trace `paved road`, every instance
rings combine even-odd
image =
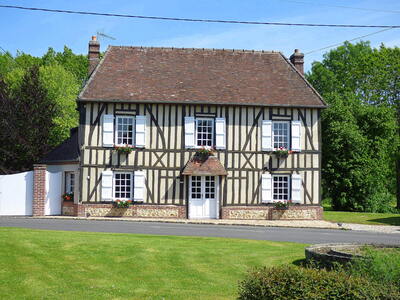
[[[328,229],[285,228],[279,227],[264,227],[221,225],[188,224],[170,223],[142,222],[116,221],[79,220],[51,219],[36,219],[20,217],[0,217],[0,227],[20,227],[38,229],[80,231],[122,233],[154,234],[159,235],[196,236],[217,237],[238,238],[260,240],[287,241],[305,243],[351,242],[372,243],[400,244],[400,234],[387,234],[357,231],[332,230]]]

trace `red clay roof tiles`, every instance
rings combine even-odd
[[[94,72],[80,96],[78,100],[109,101],[123,101],[171,103],[197,103],[249,105],[304,106],[325,107],[324,103],[318,94],[288,60],[280,52],[271,52],[228,50],[161,48],[121,47],[111,46],[107,51],[102,61]]]

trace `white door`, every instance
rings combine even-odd
[[[189,218],[207,219],[216,218],[218,217],[218,212],[217,193],[216,176],[190,176],[189,203]]]
[[[46,196],[45,211],[45,215],[61,215],[61,211],[62,189],[62,172],[52,173],[46,171]]]

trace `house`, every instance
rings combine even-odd
[[[280,219],[321,219],[321,154],[320,111],[327,106],[303,75],[303,55],[297,49],[289,59],[279,52],[214,49],[193,49],[110,46],[100,60],[100,43],[94,38],[89,43],[90,76],[77,100],[80,117],[77,138],[79,153],[79,166],[65,175],[65,187],[74,192],[74,202],[63,201],[63,214],[86,216],[122,216],[176,218]],[[115,203],[131,200],[133,204],[126,208],[115,208]],[[288,209],[276,209],[277,202],[293,203]],[[71,187],[71,173],[74,177],[74,186]],[[55,149],[59,153],[64,151]]]

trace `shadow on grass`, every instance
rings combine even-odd
[[[400,216],[398,217],[389,217],[385,218],[369,219],[368,221],[374,222],[378,222],[383,224],[394,225],[400,226]]]
[[[294,260],[292,263],[293,265],[302,267],[306,265],[306,259],[296,259],[298,260]]]

